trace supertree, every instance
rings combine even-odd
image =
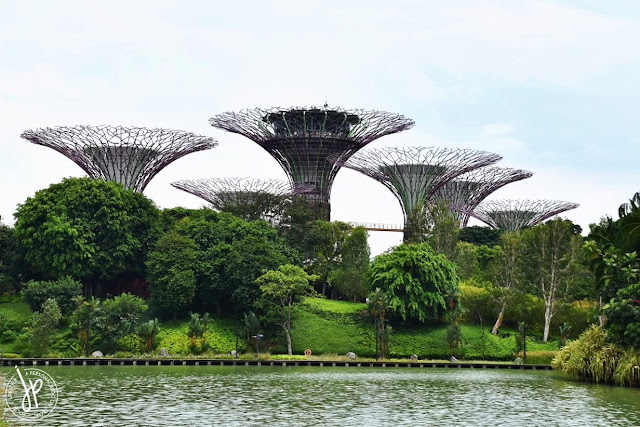
[[[470,171],[446,182],[435,191],[431,198],[434,201],[443,201],[447,202],[451,210],[452,215],[460,222],[460,227],[466,227],[470,216],[468,212],[472,212],[477,205],[489,195],[500,188],[510,183],[532,177],[532,173],[524,170],[498,167],[482,167]]]
[[[334,163],[332,159],[344,161],[361,148],[380,137],[409,129],[414,125],[414,121],[401,115],[384,112],[359,110],[346,110],[339,108],[329,108],[326,104],[323,108],[311,107],[274,108],[266,109],[255,108],[238,112],[226,112],[211,118],[209,122],[212,126],[245,136],[259,145],[275,158],[284,170],[294,190],[311,185],[313,190],[300,193],[306,200],[318,207],[320,218],[329,219],[330,192],[335,177],[340,168],[340,163]]]
[[[467,213],[493,227],[505,231],[515,231],[527,227],[532,227],[553,216],[568,210],[577,208],[580,204],[570,202],[551,200],[493,200],[480,203],[473,211]]]
[[[142,192],[154,176],[166,166],[177,159],[193,152],[214,148],[218,144],[212,138],[181,131],[161,129],[149,129],[137,127],[109,126],[78,126],[69,127],[52,127],[22,132],[21,137],[34,143],[54,149],[78,164],[91,178],[120,182],[125,188],[138,192]]]
[[[501,156],[489,152],[466,149],[430,147],[399,147],[391,148],[371,149],[357,153],[347,160],[336,160],[344,166],[356,170],[378,181],[387,187],[398,198],[404,214],[405,226],[410,214],[427,202],[442,185],[460,175],[471,170],[492,164],[500,160]]]
[[[290,184],[286,180],[227,177],[223,178],[207,178],[179,180],[171,183],[172,186],[204,199],[219,211],[229,212],[248,220],[264,219],[268,220],[272,219],[273,211],[283,200],[285,196],[296,195],[300,193],[292,191]],[[305,191],[302,187],[299,191]]]

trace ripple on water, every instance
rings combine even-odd
[[[364,425],[368,426],[437,425],[640,425],[640,390],[590,385],[566,381],[551,372],[490,370],[338,368],[250,367],[88,367],[52,367],[47,369],[61,387],[58,405],[46,425],[95,426],[129,425],[154,426],[259,425],[291,426],[304,425]]]

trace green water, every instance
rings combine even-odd
[[[52,414],[36,425],[57,426],[172,426],[249,425],[296,426],[317,425],[337,426],[462,425],[513,425],[640,426],[640,390],[591,385],[563,380],[557,373],[546,371],[524,371],[437,369],[259,367],[177,366],[173,367],[115,366],[56,367],[43,368],[59,386],[59,400]],[[15,374],[14,368],[0,368],[0,377]]]

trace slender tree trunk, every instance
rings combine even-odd
[[[500,311],[497,319],[493,327],[492,332],[493,335],[497,335],[499,329],[503,321],[505,309],[506,309],[506,302],[503,302],[503,304]]]
[[[543,337],[543,342],[547,342],[549,334],[550,328],[550,323],[553,315],[552,312],[552,308],[550,302],[547,300],[545,300],[545,319]]]
[[[291,339],[290,330],[286,329],[287,346],[288,350],[288,355],[292,355],[292,343]]]
[[[600,313],[598,317],[600,327],[604,327],[606,322],[606,316],[603,314],[602,309],[603,305],[602,296],[600,296],[599,299],[599,311]]]

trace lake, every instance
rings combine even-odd
[[[248,425],[300,426],[309,425],[346,426],[453,425],[565,425],[587,426],[598,425],[640,425],[640,390],[567,381],[559,373],[547,371],[443,369],[278,367],[240,366],[53,366],[40,368],[53,378],[59,387],[58,402],[53,412],[38,425],[55,426],[175,426]],[[0,375],[8,378],[15,374],[15,369],[2,367]]]

